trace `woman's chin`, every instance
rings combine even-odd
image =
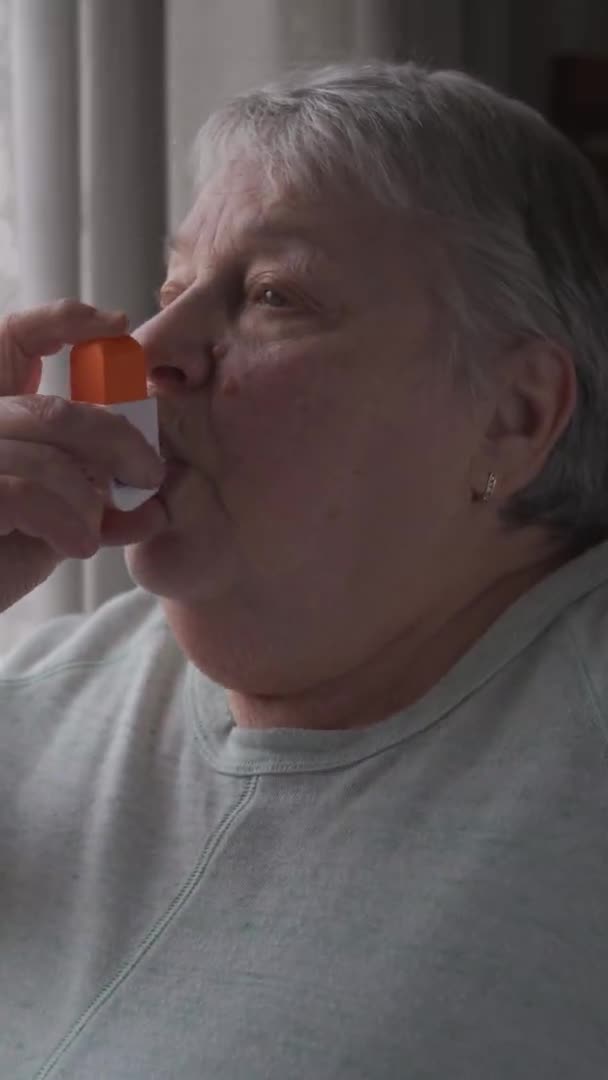
[[[184,559],[183,540],[175,531],[169,529],[158,535],[128,545],[125,549],[125,561],[130,576],[136,584],[159,596],[177,598],[192,589],[192,573],[191,560]]]
[[[183,532],[176,528],[169,527],[156,535],[142,541],[131,544],[125,548],[125,559],[128,572],[135,584],[161,597],[187,603],[209,600],[223,590],[229,577],[226,537],[215,537],[215,543],[207,531],[200,530]]]
[[[150,501],[149,515],[155,516],[155,526],[148,535],[132,536],[125,550],[125,558],[128,572],[135,583],[159,596],[185,602],[217,596],[224,588],[234,569],[233,565],[230,522],[213,486],[205,475],[182,462],[169,462],[165,481],[159,491]]]

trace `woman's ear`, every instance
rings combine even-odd
[[[486,485],[488,473],[494,473],[499,479],[501,497],[507,497],[526,487],[542,469],[551,451],[568,425],[576,406],[577,392],[576,372],[572,357],[568,350],[554,343],[539,339],[532,339],[521,344],[498,357],[499,373],[493,397],[492,409],[486,430],[483,449],[474,464],[473,490]]]

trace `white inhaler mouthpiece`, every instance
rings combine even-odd
[[[137,428],[158,453],[159,443],[157,400],[147,397],[146,366],[143,348],[133,337],[126,335],[117,337],[99,339],[75,345],[70,353],[70,400],[102,405],[116,415],[122,415]],[[152,497],[157,489],[144,489],[132,487],[115,479],[111,482],[110,495],[113,505],[123,511],[133,510]]]

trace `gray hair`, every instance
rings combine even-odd
[[[508,340],[544,339],[569,349],[577,372],[577,403],[571,420],[536,478],[502,507],[502,519],[511,525],[540,524],[578,549],[597,542],[608,534],[608,198],[585,157],[534,110],[457,71],[431,71],[412,63],[370,62],[342,64],[292,74],[275,84],[237,97],[212,115],[197,139],[198,180],[201,185],[222,160],[252,152],[266,168],[269,181],[306,185],[320,192],[329,183],[356,182],[384,205],[438,219],[452,271],[451,297],[445,297],[457,315],[458,337],[457,363],[474,388],[487,381],[487,337]]]

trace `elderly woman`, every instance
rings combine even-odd
[[[581,156],[534,112],[461,74],[384,64],[327,68],[239,98],[211,117],[198,140],[200,172],[195,203],[172,245],[158,313],[135,333],[147,352],[151,390],[159,400],[164,457],[172,460],[159,494],[127,515],[108,509],[104,486],[111,475],[148,487],[158,482],[159,461],[133,427],[97,408],[38,396],[39,357],[73,341],[125,331],[122,318],[70,303],[13,316],[4,323],[1,355],[0,450],[1,584],[4,609],[67,556],[85,557],[106,543],[123,544],[135,588],[88,616],[53,620],[4,658],[0,693],[2,826],[0,1076],[65,1080],[448,1079],[600,1080],[608,1067],[608,586],[608,216],[606,199]]]

